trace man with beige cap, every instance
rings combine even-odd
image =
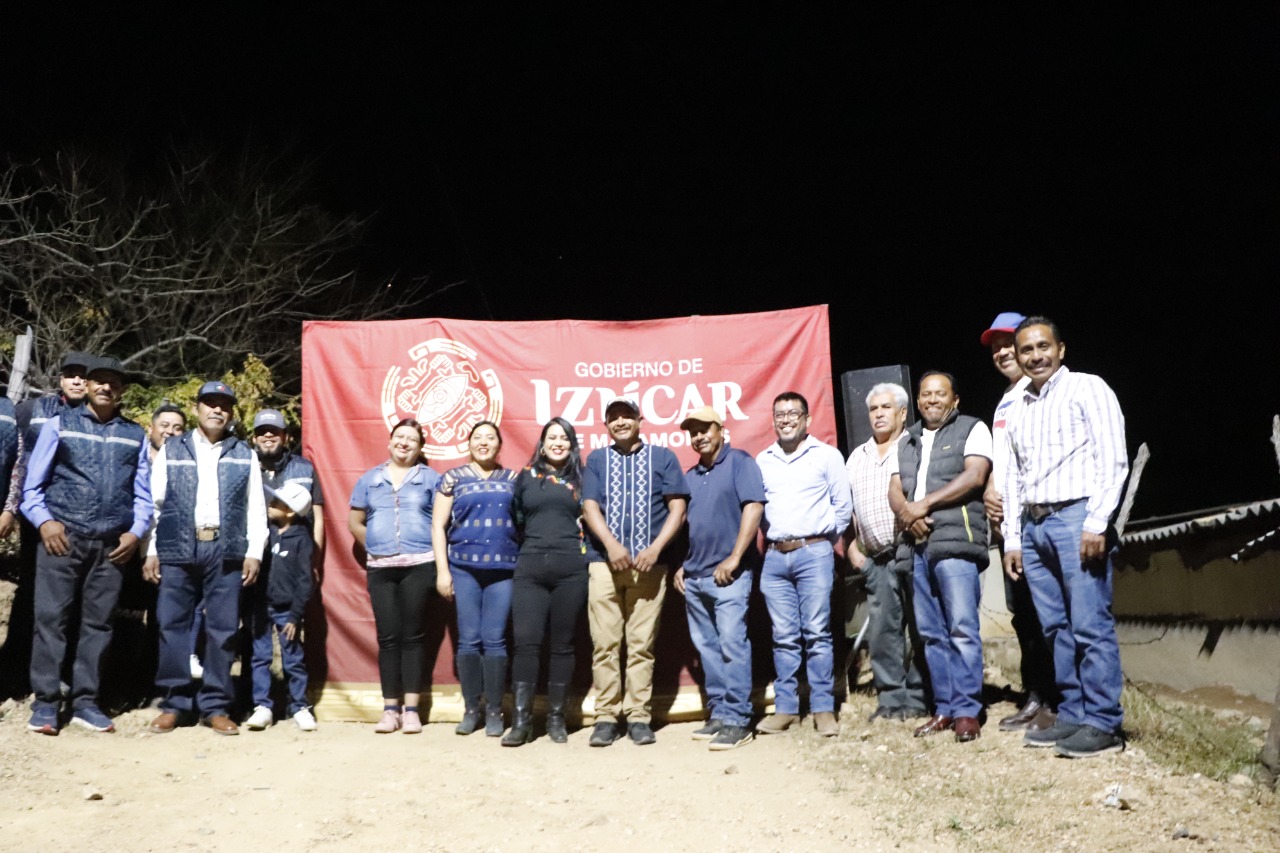
[[[689,546],[682,567],[675,573],[674,586],[684,595],[690,635],[701,658],[709,723],[692,734],[695,739],[708,740],[711,751],[734,749],[754,738],[750,727],[752,678],[751,645],[747,630],[747,614],[754,573],[758,572],[763,559],[755,543],[765,504],[763,479],[756,461],[745,451],[730,447],[720,414],[708,405],[686,416],[680,426],[689,433],[691,446],[699,455],[699,462],[685,472],[686,484],[690,495],[687,515]]]

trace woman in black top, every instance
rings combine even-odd
[[[529,464],[516,479],[512,508],[522,539],[514,574],[512,615],[515,650],[513,669],[515,716],[513,727],[502,739],[502,746],[518,746],[533,740],[532,710],[543,640],[549,638],[549,656],[547,734],[554,743],[566,742],[565,704],[575,661],[574,634],[587,600],[588,576],[581,517],[581,463],[577,435],[569,422],[559,416],[546,423]]]

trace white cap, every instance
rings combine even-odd
[[[278,489],[266,488],[273,498],[282,502],[298,515],[306,515],[311,507],[311,496],[310,491],[307,487],[296,481],[288,481]]]

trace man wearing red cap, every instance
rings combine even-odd
[[[1047,646],[1025,577],[1013,579],[1004,573],[1005,600],[1020,649],[1021,680],[1027,699],[1017,712],[1001,719],[997,725],[1003,731],[1048,729],[1056,720],[1056,695],[1052,657]],[[1014,330],[1026,317],[1016,312],[1002,312],[980,338],[981,344],[990,349],[993,366],[1009,382],[994,414],[991,431],[993,439],[992,470],[984,496],[985,510],[992,523],[994,539],[1003,558],[1003,541],[998,530],[1003,520],[1003,498],[1001,492],[1007,467],[1009,453],[1006,432],[1014,405],[1030,380],[1023,373],[1015,357]]]

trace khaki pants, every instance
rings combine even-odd
[[[595,708],[597,722],[615,722],[624,714],[629,723],[650,722],[654,664],[654,646],[667,584],[667,567],[657,564],[648,572],[629,570],[614,572],[606,562],[591,562],[589,567],[588,616],[593,645],[593,678],[596,691]],[[622,669],[622,640],[626,645],[625,690]]]

